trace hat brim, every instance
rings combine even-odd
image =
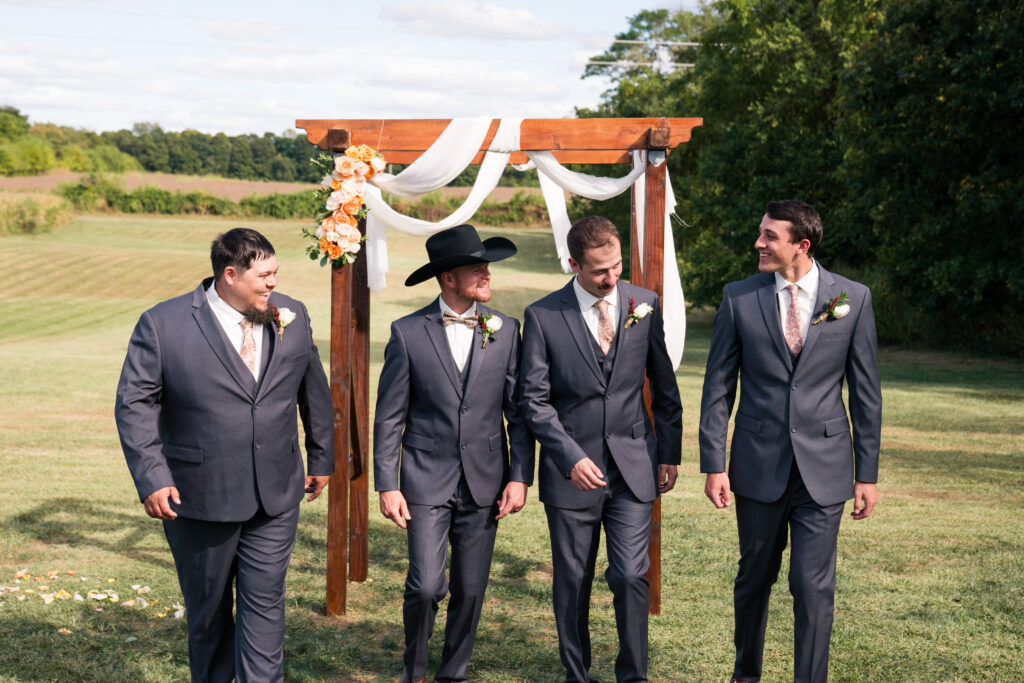
[[[405,286],[412,286],[423,282],[439,274],[461,266],[483,263],[496,262],[511,257],[517,253],[517,248],[511,240],[503,237],[492,237],[482,241],[483,251],[472,254],[459,254],[442,257],[419,268],[409,275],[405,282]]]

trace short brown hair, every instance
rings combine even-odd
[[[618,231],[613,223],[606,218],[599,216],[587,216],[576,221],[571,227],[567,235],[567,245],[570,257],[577,262],[581,262],[584,250],[607,246],[619,241]]]
[[[238,273],[244,273],[251,265],[253,261],[265,259],[275,255],[275,251],[269,240],[260,233],[254,230],[246,228],[233,228],[215,238],[211,245],[211,265],[215,279],[219,280],[228,266],[233,266]]]
[[[766,206],[766,213],[770,219],[790,222],[793,226],[791,230],[791,242],[796,243],[806,239],[810,242],[807,255],[812,256],[823,239],[823,226],[820,216],[814,206],[806,202],[795,200],[780,200],[768,202]]]

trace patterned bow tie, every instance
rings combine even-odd
[[[445,310],[442,317],[443,319],[443,325],[446,327],[453,324],[462,324],[471,329],[475,328],[478,323],[477,317],[463,317],[455,315]]]

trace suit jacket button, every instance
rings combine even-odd
[[[461,446],[462,449],[466,449],[467,448],[467,444],[466,443],[462,443]]]
[[[260,447],[260,445],[259,444],[255,444],[255,449],[259,449]]]
[[[791,431],[794,433],[797,432],[797,427],[792,427]]]
[[[462,407],[461,409],[461,413],[466,414],[468,411],[468,407]]]

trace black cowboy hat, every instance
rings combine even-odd
[[[492,237],[482,241],[474,227],[468,224],[464,224],[445,229],[427,238],[426,247],[430,261],[413,272],[405,281],[406,286],[416,285],[442,273],[464,265],[495,262],[513,256],[518,252],[513,242],[503,237]]]

